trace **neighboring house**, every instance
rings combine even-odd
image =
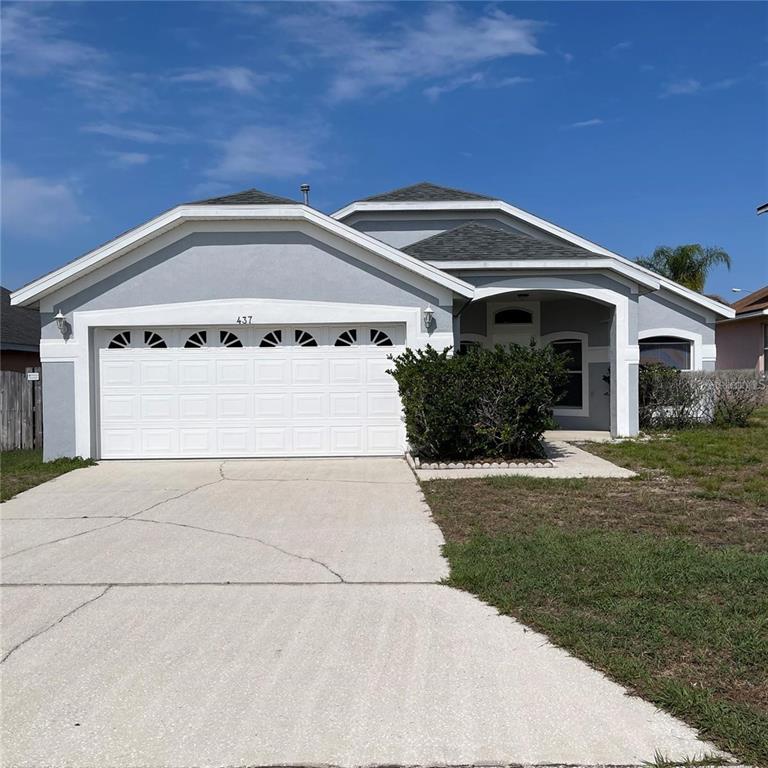
[[[734,316],[731,308],[691,291],[589,241],[507,203],[482,195],[423,183],[360,200],[328,216],[304,204],[254,190],[178,206],[15,292],[14,304],[41,308],[47,458],[75,454],[105,458],[402,454],[406,435],[388,356],[409,347],[454,347],[514,342],[551,344],[572,353],[571,387],[554,412],[561,427],[610,430],[616,436],[638,432],[638,365],[641,358],[674,360],[683,368],[715,368],[715,320]]]
[[[35,309],[17,306],[11,306],[11,292],[4,287],[0,287],[0,370],[16,371],[23,372],[29,367],[40,366],[39,350],[41,329],[39,312]]]
[[[753,369],[763,373],[768,369],[766,362],[768,358],[768,284],[731,305],[735,311],[735,317],[719,321],[716,328],[717,362],[717,369]]]

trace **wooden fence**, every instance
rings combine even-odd
[[[31,449],[42,449],[43,428],[41,368],[28,368],[25,373],[13,371],[0,371],[0,450]]]

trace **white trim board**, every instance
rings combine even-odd
[[[730,307],[684,287],[647,269],[624,257],[555,224],[501,200],[471,201],[407,202],[387,202],[365,201],[354,202],[330,215],[339,221],[354,213],[378,212],[463,211],[499,211],[569,243],[576,245],[592,252],[614,259],[638,273],[660,282],[661,286],[673,293],[694,303],[705,307],[717,315],[728,318],[735,316],[735,311]]]
[[[132,250],[187,221],[283,221],[306,222],[329,234],[336,236],[432,282],[466,297],[473,296],[473,287],[457,277],[449,274],[304,205],[219,206],[211,205],[192,206],[179,206],[137,227],[47,275],[15,291],[11,297],[11,304],[25,306],[33,303],[55,290],[122,256]]]

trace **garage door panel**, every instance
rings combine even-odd
[[[212,361],[202,359],[196,360],[186,360],[182,359],[177,363],[178,375],[178,383],[182,386],[208,386],[213,384],[213,365]],[[190,350],[194,353],[197,350]]]
[[[177,400],[177,396],[169,394],[154,394],[140,396],[140,410],[142,420],[174,420],[178,417]]]
[[[242,421],[251,418],[250,397],[247,392],[233,394],[216,394],[216,415],[218,419],[228,420],[232,419]]]
[[[333,418],[361,418],[365,415],[363,406],[364,400],[362,392],[331,392],[329,396],[329,415]]]
[[[182,421],[187,420],[209,420],[214,418],[214,396],[206,394],[178,394],[179,410],[179,416]]]
[[[348,360],[329,360],[329,384],[333,386],[338,385],[347,386],[354,385],[358,386],[363,384],[364,376],[364,372],[363,361],[358,359],[352,359]]]
[[[320,418],[327,417],[328,413],[328,398],[326,393],[294,393],[291,398],[292,417],[301,419],[310,418]]]
[[[223,360],[217,360],[215,364],[216,376],[216,384],[225,385],[244,385],[249,383],[251,367],[247,359],[229,361]]]
[[[254,396],[254,402],[255,410],[254,415],[256,419],[286,419],[290,417],[290,396],[286,393],[257,393]]]
[[[103,384],[111,387],[128,386],[133,387],[137,386],[139,382],[139,377],[138,368],[135,362],[131,361],[110,361],[103,362],[101,374]]]
[[[385,358],[383,359],[370,359],[366,360],[366,380],[368,384],[383,384],[392,385],[392,376],[386,372],[392,367],[392,362]]]
[[[249,437],[250,433],[250,428],[218,428],[217,432],[218,450],[221,455],[247,455],[251,453],[251,449]]]
[[[327,382],[327,361],[322,359],[293,359],[291,366],[291,370],[292,384],[299,386],[321,386]]]
[[[127,421],[131,423],[135,422],[138,416],[138,397],[135,395],[105,395],[102,402],[102,413],[105,418],[111,421]]]
[[[291,431],[293,448],[296,453],[319,454],[328,451],[329,447],[327,443],[328,427],[296,426]]]
[[[210,455],[214,450],[213,432],[213,428],[202,428],[194,429],[181,428],[179,431],[179,451],[181,455],[196,456],[203,456]]]
[[[224,347],[221,329],[154,329],[168,346],[149,348],[145,329],[130,329],[131,343],[118,349],[106,348],[115,331],[100,334],[99,367],[101,457],[106,458],[240,456],[296,456],[401,454],[405,437],[396,385],[387,370],[392,364],[386,357],[402,350],[396,346],[376,347],[371,329],[358,325],[356,335],[345,335],[346,346],[334,346],[346,328],[303,326],[300,330],[316,340],[317,346],[301,346],[295,327],[282,327],[281,338],[271,337],[274,346],[259,346],[265,337],[265,329],[238,330],[241,347]],[[402,332],[388,326],[386,332],[393,341],[404,338]],[[194,335],[196,347],[184,346]]]
[[[290,453],[290,437],[286,428],[281,426],[270,428],[255,427],[255,455],[284,455]]]
[[[107,456],[122,457],[131,457],[136,456],[139,452],[139,429],[131,429],[107,428],[102,430],[101,444],[102,454]]]
[[[145,428],[141,430],[141,450],[144,455],[149,455],[161,457],[175,454],[177,445],[177,430],[169,428]]]
[[[330,429],[330,447],[332,452],[338,454],[349,453],[351,454],[362,453],[364,449],[363,440],[363,429],[358,426],[352,426],[348,427],[340,426],[332,426]]]
[[[256,360],[254,368],[255,372],[254,381],[254,385],[259,386],[288,386],[290,383],[290,361],[287,359],[266,359],[264,360]]]
[[[142,386],[153,386],[174,385],[176,381],[175,361],[140,361],[140,381]]]

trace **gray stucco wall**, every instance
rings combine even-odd
[[[690,308],[682,307],[678,301],[674,302],[657,292],[640,295],[638,302],[639,331],[655,328],[677,328],[702,335],[702,344],[715,344],[715,316],[703,309],[699,313],[693,308],[694,304]]]
[[[436,331],[452,331],[451,307],[439,307],[438,298],[302,233],[290,232],[235,232],[193,233],[68,298],[55,303],[67,315],[75,310],[89,310],[233,298],[264,298],[423,307],[430,303],[435,309]],[[42,317],[44,338],[60,338],[52,316],[50,312]]]
[[[74,362],[42,362],[42,369],[44,442],[43,450],[43,459],[48,461],[61,457],[71,457],[75,455],[76,448],[75,435],[75,427]]]

